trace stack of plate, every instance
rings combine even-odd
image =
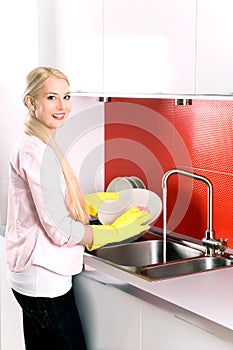
[[[118,190],[119,196],[118,200],[109,201],[104,201],[100,207],[98,213],[98,218],[101,223],[105,225],[111,224],[115,220],[125,212],[134,206],[138,207],[139,209],[148,211],[152,217],[144,224],[151,224],[157,219],[160,214],[162,210],[162,202],[159,196],[155,193],[146,189],[131,188],[119,191]]]
[[[120,197],[116,200],[107,200],[103,202],[98,211],[98,219],[101,224],[106,225],[112,224],[117,218],[132,207],[135,206],[142,210],[148,211],[151,216],[149,220],[143,224],[148,225],[152,225],[157,219],[161,213],[162,209],[162,202],[160,197],[155,193],[151,191],[146,189],[145,185],[142,180],[134,176],[129,177],[118,177],[112,180],[108,186],[105,192],[118,192]],[[133,241],[139,237],[143,234],[143,232],[140,234],[125,240],[124,243]],[[107,245],[109,246],[119,244],[119,243],[113,243]]]
[[[106,190],[106,192],[117,192],[128,189],[137,188],[145,189],[146,188],[145,185],[142,180],[137,177],[133,176],[129,177],[118,177],[112,180],[109,184]]]

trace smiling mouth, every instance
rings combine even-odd
[[[51,115],[54,116],[52,117],[58,120],[60,120],[64,119],[65,115],[65,113],[59,113]]]

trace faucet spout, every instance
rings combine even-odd
[[[165,173],[162,179],[162,183],[163,193],[167,196],[167,182],[169,177],[174,174],[178,174],[204,182],[207,186],[208,190],[207,216],[207,229],[205,232],[205,236],[202,241],[204,246],[206,247],[206,255],[212,256],[217,250],[223,252],[226,248],[226,239],[224,242],[222,239],[218,240],[215,239],[215,235],[213,229],[213,190],[211,182],[206,178],[200,175],[196,174],[180,169],[171,169]],[[167,210],[166,207],[162,209],[165,211],[164,219],[166,217],[166,212]]]

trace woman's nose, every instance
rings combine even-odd
[[[65,107],[65,100],[63,98],[59,98],[58,100],[58,104],[57,104],[59,109],[64,109]]]

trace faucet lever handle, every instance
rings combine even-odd
[[[218,250],[220,254],[223,254],[224,252],[228,247],[227,242],[228,242],[228,238],[224,239],[221,237],[220,236],[219,243],[220,241],[220,246]]]
[[[222,245],[226,246],[225,245],[227,246],[228,238],[223,239],[221,236],[219,240],[222,244]]]

